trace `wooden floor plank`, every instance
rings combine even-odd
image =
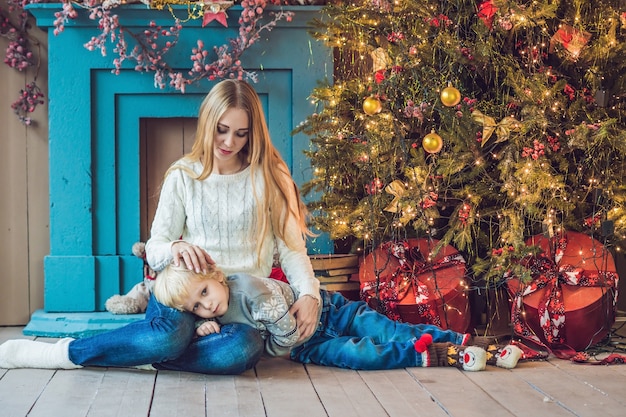
[[[16,369],[6,373],[0,373],[0,414],[5,417],[25,417],[37,401],[55,372],[51,370],[27,369]]]
[[[152,399],[152,393],[157,374],[155,371],[148,371],[133,369],[99,368],[90,368],[103,373],[103,378],[93,402],[86,415],[88,417],[125,417],[148,416],[150,410]]]
[[[383,407],[387,415],[401,417],[409,416],[422,417],[443,417],[448,415],[439,404],[432,399],[430,395],[419,382],[415,375],[404,369],[397,369],[395,370],[373,371],[365,371],[359,372],[362,378],[366,383],[373,394]]]
[[[325,417],[327,414],[311,382],[304,366],[283,358],[267,358],[263,357],[256,367],[258,381],[266,415],[270,417],[287,417],[300,416],[305,412],[306,417]]]
[[[626,367],[622,366],[589,365],[574,363],[570,361],[562,360],[558,361],[553,361],[552,365],[566,373],[587,386],[602,397],[609,397],[626,407]]]
[[[536,390],[525,381],[515,376],[516,370],[509,370],[488,366],[485,372],[469,372],[464,375],[471,380],[504,408],[508,410],[512,415],[519,416],[530,416],[571,417],[571,413],[551,401],[545,401],[545,396]],[[538,372],[549,372],[551,367],[548,363],[540,362],[519,364],[518,367],[533,367]]]
[[[155,385],[150,417],[176,417],[205,416],[206,412],[205,395],[206,379],[205,375],[192,373],[169,371],[159,371],[157,377]]]
[[[320,400],[325,406],[328,416],[333,417],[366,417],[370,416],[374,417],[385,415],[385,411],[374,395],[358,373],[350,370],[312,365],[307,365],[306,368],[314,388]]]
[[[597,417],[624,416],[623,406],[614,399],[602,395],[596,390],[574,376],[565,372],[555,364],[558,359],[548,363],[549,367],[544,366],[545,364],[536,365],[532,363],[522,364],[516,368],[512,375],[522,379],[539,392],[543,394],[546,402],[553,402],[576,416],[585,417]],[[621,385],[624,386],[624,380]]]
[[[250,370],[238,376],[218,375],[207,376],[206,381],[206,414],[208,417],[237,416],[261,417],[265,416],[262,398],[259,388],[254,370]]]
[[[623,365],[600,366],[597,367],[602,368],[606,368],[610,369],[613,373],[620,375],[620,379],[626,382],[626,364],[621,364]]]
[[[438,367],[434,368],[412,368],[408,369],[418,380],[421,385],[427,390],[430,395],[450,416],[469,417],[501,417],[514,416],[510,412],[496,401],[466,375],[468,373],[452,367]]]
[[[122,417],[231,416],[254,417],[335,417],[366,416],[431,417],[507,417],[623,416],[626,403],[626,365],[599,366],[578,364],[554,358],[545,361],[520,363],[514,371],[490,367],[484,372],[470,373],[451,368],[416,368],[381,371],[355,371],[299,364],[285,359],[264,357],[255,369],[236,376],[217,376],[167,371],[142,371],[133,369],[89,368],[63,371],[32,369],[0,370],[0,416],[17,417]],[[24,338],[19,327],[0,328],[0,342],[15,338]],[[42,338],[48,343],[55,339]]]
[[[104,378],[104,374],[101,369],[86,368],[75,370],[61,370],[55,371],[53,376],[31,411],[28,417],[48,417],[53,416],[76,417],[85,417],[91,407]]]
[[[22,332],[24,327],[18,326],[14,327],[0,327],[0,344],[10,339],[35,339],[31,336],[25,336]]]

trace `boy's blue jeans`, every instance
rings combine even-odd
[[[310,340],[292,350],[290,359],[303,363],[313,363],[321,365],[363,370],[388,369],[422,366],[422,357],[414,348],[414,343],[423,333],[431,333],[434,342],[451,342],[458,345],[463,343],[465,335],[451,330],[443,330],[435,325],[401,323],[393,320],[369,307],[365,302],[348,300],[341,294],[322,290],[323,310],[318,328]]]
[[[210,374],[238,374],[255,366],[261,356],[264,346],[263,341],[258,331],[247,325],[233,324],[223,326],[220,332],[203,337],[195,338],[195,316],[164,306],[151,295],[147,308],[145,319],[127,325],[112,331],[72,341],[69,345],[69,359],[76,364],[86,366],[124,367],[151,364],[158,369],[194,372]]]

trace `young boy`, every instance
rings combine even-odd
[[[367,370],[411,367],[454,366],[467,371],[481,371],[488,364],[509,368],[515,367],[523,351],[513,344],[502,347],[485,343],[484,347],[466,345],[472,341],[471,335],[442,329],[434,325],[399,323],[372,309],[363,301],[349,301],[339,293],[321,290],[322,302],[318,310],[318,327],[313,335],[301,341],[295,317],[290,313],[290,308],[298,296],[293,287],[283,282],[269,278],[260,278],[245,274],[235,274],[227,277],[212,265],[206,273],[197,273],[182,266],[168,265],[157,277],[153,291],[158,301],[175,309],[190,312],[206,321],[200,321],[196,331],[199,336],[219,332],[221,325],[232,323],[248,324],[259,330],[265,341],[265,351],[272,356],[288,355],[295,361],[343,368]]]

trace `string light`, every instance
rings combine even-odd
[[[528,236],[544,232],[555,235],[574,224],[590,234],[598,231],[584,226],[588,214],[601,213],[615,224],[614,240],[624,239],[626,227],[625,198],[620,187],[624,174],[619,162],[624,157],[619,147],[624,116],[619,92],[609,98],[610,104],[600,108],[593,99],[598,85],[613,85],[617,82],[608,65],[613,56],[606,53],[614,41],[607,33],[609,25],[620,25],[604,17],[614,12],[590,10],[593,16],[565,14],[557,26],[553,20],[528,19],[546,3],[537,0],[529,8],[511,7],[511,11],[500,10],[488,29],[472,10],[473,19],[449,16],[454,23],[449,27],[428,23],[449,10],[445,2],[427,2],[428,10],[411,2],[394,0],[394,6],[385,11],[373,2],[337,6],[341,13],[335,20],[336,34],[327,37],[343,44],[341,68],[349,68],[347,76],[338,73],[334,86],[325,87],[315,104],[328,103],[307,128],[325,139],[313,144],[332,147],[315,149],[311,161],[318,184],[329,184],[325,211],[341,205],[341,219],[335,214],[342,231],[365,242],[357,246],[363,251],[372,250],[369,246],[415,234],[435,239],[445,237],[470,253],[475,247],[477,233],[483,234],[496,248],[514,243],[520,249]],[[439,106],[439,89],[452,78],[464,98],[457,108],[448,109]],[[594,33],[593,41],[585,44],[575,31],[571,39],[581,43],[580,53],[572,53],[556,33],[569,27]],[[426,156],[421,148],[421,138],[434,127],[445,143],[439,154]],[[370,51],[383,45],[391,63],[377,75],[368,70],[371,60]],[[363,98],[376,93],[384,109],[371,117],[361,111]],[[396,179],[400,180],[399,213],[385,210],[395,196],[386,189]],[[515,53],[503,55],[499,39],[509,39],[513,30],[519,43],[505,45]],[[534,140],[544,146],[544,154],[521,156],[523,148],[533,148]],[[379,178],[381,191],[370,195],[363,186]],[[589,57],[597,57],[579,73],[572,58],[583,61]],[[602,200],[591,200],[590,189],[602,190]],[[471,210],[464,222],[458,217],[459,209]],[[392,32],[405,36],[401,42],[395,42]],[[342,131],[343,137],[337,139],[328,131]],[[502,122],[505,115],[516,119],[515,123]],[[485,117],[481,121],[472,111],[480,110]],[[468,257],[469,264],[486,255]],[[431,193],[432,206],[425,198]],[[506,29],[507,20],[514,28]],[[460,52],[459,45],[468,47]]]

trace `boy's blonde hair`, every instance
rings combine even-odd
[[[153,293],[156,299],[161,303],[169,307],[174,308],[180,311],[184,311],[184,305],[190,296],[189,291],[189,284],[193,282],[198,282],[213,279],[225,285],[225,274],[214,265],[207,265],[207,273],[197,273],[193,270],[188,269],[182,262],[179,267],[171,263],[158,274],[154,284]]]

